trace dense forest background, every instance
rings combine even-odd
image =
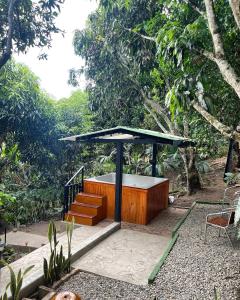
[[[81,31],[76,30],[73,42],[75,53],[85,59],[85,67],[79,70],[77,65],[69,73],[69,83],[77,87],[79,78],[84,72],[87,82],[86,91],[76,91],[68,98],[54,100],[40,88],[39,80],[27,66],[16,63],[12,57],[13,52],[26,52],[31,47],[50,48],[52,34],[62,33],[55,25],[55,20],[61,10],[62,0],[40,1],[36,4],[29,0],[0,1],[0,190],[0,207],[4,208],[1,215],[7,222],[17,223],[35,222],[60,212],[62,208],[63,186],[72,174],[83,164],[86,169],[86,177],[115,171],[115,145],[100,146],[92,145],[86,146],[60,141],[62,137],[120,125],[143,128],[183,136],[194,140],[197,146],[193,148],[179,149],[162,146],[158,152],[158,176],[175,174],[176,184],[173,188],[191,193],[202,186],[201,174],[208,171],[208,159],[219,157],[227,154],[229,142],[232,139],[235,150],[239,153],[240,130],[239,125],[240,77],[240,18],[239,1],[211,0],[200,1],[196,0],[173,1],[151,0],[101,0],[97,10],[89,16],[85,29]],[[140,146],[126,145],[125,150],[124,172],[150,175],[151,146]],[[47,59],[47,53],[41,52],[40,59]]]

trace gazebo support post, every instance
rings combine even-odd
[[[122,195],[122,186],[123,168],[123,143],[119,142],[117,144],[117,148],[116,167],[116,177],[115,196],[115,221],[117,222],[121,222],[121,213]]]
[[[152,158],[151,162],[152,166],[152,177],[156,177],[156,171],[157,157],[156,159],[157,155],[157,144],[154,143],[152,146]]]

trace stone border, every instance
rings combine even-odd
[[[185,214],[176,225],[173,230],[171,236],[172,234],[171,240],[170,240],[166,249],[164,253],[161,257],[159,261],[155,266],[148,278],[148,282],[149,284],[153,283],[157,275],[164,263],[176,242],[179,236],[179,234],[178,232],[180,228],[184,223],[187,218],[195,206],[195,205],[199,204],[208,205],[219,205],[223,204],[228,205],[230,204],[225,202],[223,203],[219,202],[215,202],[196,200],[198,201],[194,201],[191,206],[187,211]]]

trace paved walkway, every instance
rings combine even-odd
[[[148,283],[148,278],[154,267],[160,259],[164,252],[170,240],[170,237],[163,237],[163,236],[140,232],[131,230],[121,229],[110,236],[75,262],[73,267],[96,274],[120,280],[139,285]]]
[[[6,240],[6,241],[8,245],[21,246],[27,246],[33,248],[38,248],[48,243],[48,241],[47,237],[42,236],[21,231],[13,232],[14,231],[7,233]],[[1,239],[4,241],[4,236],[3,234],[0,238]]]
[[[16,274],[20,268],[23,270],[32,265],[34,265],[34,267],[26,276],[23,282],[23,286],[27,287],[34,282],[41,279],[43,275],[43,259],[44,257],[48,259],[50,255],[50,248],[48,244],[35,250],[29,254],[14,262],[10,264]],[[97,239],[107,231],[111,229],[111,226],[114,227],[114,223],[104,228],[99,226],[82,226],[76,229],[74,229],[72,241],[72,254],[76,256],[79,251],[90,244],[92,241]],[[0,270],[0,295],[5,292],[5,288],[8,283],[10,279],[9,272],[6,266]],[[67,238],[66,233],[59,238],[59,245],[63,245],[63,251],[66,256],[67,254]]]

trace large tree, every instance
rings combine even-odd
[[[162,78],[159,78],[159,62],[157,58],[157,49],[155,43],[149,38],[130,28],[137,28],[143,24],[148,25],[148,21],[154,19],[158,12],[159,6],[155,1],[135,1],[127,10],[124,5],[116,4],[105,9],[102,7],[94,14],[90,16],[88,26],[85,30],[76,32],[74,42],[75,48],[75,52],[86,59],[86,66],[85,71],[89,82],[88,89],[90,93],[90,99],[93,108],[96,112],[98,126],[112,126],[120,124],[136,126],[142,126],[146,111],[150,114],[161,131],[167,133],[182,135],[190,138],[189,121],[188,115],[183,113],[173,120],[169,109],[164,100],[166,96],[169,92],[174,81],[170,71],[169,66],[165,65],[165,69]],[[199,188],[199,183],[194,161],[194,151],[191,149],[187,151],[179,150],[185,165],[188,191],[191,191],[195,183]],[[144,124],[150,128],[150,124]],[[133,117],[131,111],[134,111]]]
[[[22,160],[32,163],[36,163],[41,166],[53,160],[54,159],[53,154],[58,152],[57,142],[58,134],[55,129],[56,125],[56,119],[53,102],[45,93],[41,91],[38,78],[25,66],[11,61],[6,64],[0,71],[0,148],[1,150],[2,143],[6,141],[9,135],[14,135],[14,142],[17,143],[22,156]]]
[[[55,106],[57,114],[57,126],[59,131],[64,135],[73,135],[75,134],[86,133],[90,131],[93,125],[92,119],[92,115],[88,106],[88,93],[78,90],[72,93],[70,97],[61,99],[55,103]]]
[[[0,0],[0,69],[9,60],[14,52],[21,52],[25,53],[30,47],[38,47],[42,48],[51,46],[52,34],[62,32],[55,24],[55,20],[60,11],[60,7],[64,0],[42,0],[38,1],[26,0]],[[44,58],[47,54],[42,53],[40,57]]]

